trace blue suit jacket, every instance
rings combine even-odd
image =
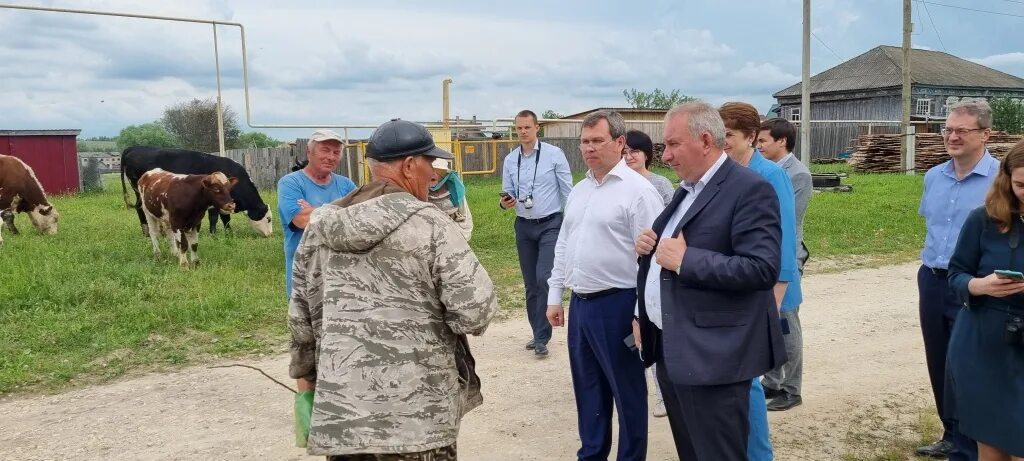
[[[688,245],[679,274],[663,269],[661,273],[662,332],[657,329],[647,316],[644,289],[653,254],[640,258],[637,285],[644,365],[650,366],[663,356],[669,380],[680,385],[715,385],[741,382],[763,374],[787,361],[773,290],[779,276],[781,253],[781,224],[778,198],[772,187],[756,173],[727,158],[683,217],[673,236],[681,231]],[[680,188],[669,205],[654,223],[653,231],[660,236],[666,224],[685,196],[685,190]]]

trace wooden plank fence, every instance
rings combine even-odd
[[[254,183],[258,189],[275,189],[278,180],[283,176],[290,173],[297,163],[305,161],[307,140],[299,139],[295,146],[280,148],[255,148],[227,150],[224,155],[245,167]],[[462,152],[464,171],[479,171],[496,170],[487,176],[499,177],[505,156],[519,144],[516,140],[492,141],[460,141],[457,145]],[[366,179],[360,162],[365,146],[353,142],[343,152],[342,159],[335,172],[348,177],[358,184]],[[578,149],[579,138],[542,138],[542,141],[558,146],[564,152],[573,172],[585,172],[587,168]],[[452,146],[442,142],[441,147],[451,150]]]

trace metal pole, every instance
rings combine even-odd
[[[6,4],[0,4],[0,9],[7,9],[92,15],[169,21],[230,26],[238,27],[240,34],[242,57],[243,85],[246,119],[247,126],[254,128],[360,128],[373,129],[378,125],[364,125],[312,124],[257,124],[252,121],[248,74],[248,67],[245,32],[244,26],[240,23],[193,18],[108,12],[88,10],[42,7]],[[450,125],[450,127],[478,127],[478,125]],[[434,124],[431,122],[421,124],[429,126]],[[219,69],[217,75],[219,79]]]
[[[219,51],[217,33],[217,24],[212,25],[213,31],[217,89],[217,121],[219,144],[219,151],[221,156],[225,156],[225,139],[224,130],[223,111],[219,59]]]
[[[912,31],[911,12],[911,0],[903,0],[903,38],[902,49],[903,53],[902,60],[902,84],[901,105],[902,109],[901,128],[901,155],[904,171],[913,174],[914,166],[909,154],[910,150],[909,145],[911,109],[911,36]]]
[[[802,54],[802,89],[800,119],[800,136],[801,141],[800,158],[805,165],[809,165],[811,158],[811,138],[810,134],[811,128],[811,109],[810,105],[811,99],[810,64],[811,0],[803,0],[803,21]]]

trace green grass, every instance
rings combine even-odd
[[[135,213],[125,208],[118,189],[108,182],[108,192],[52,198],[61,215],[61,230],[54,236],[39,236],[22,214],[17,219],[22,235],[4,233],[5,245],[0,252],[0,272],[4,277],[0,291],[0,395],[23,388],[44,390],[63,387],[84,377],[88,380],[116,377],[132,369],[187,363],[218,355],[265,352],[279,346],[286,332],[282,242],[279,232],[271,239],[258,238],[241,215],[235,218],[235,234],[200,235],[200,268],[193,272],[182,272],[163,241],[165,260],[154,264],[149,240],[143,238]],[[273,207],[274,194],[264,194]]]
[[[61,231],[55,236],[38,236],[23,214],[16,217],[23,234],[4,233],[5,245],[0,251],[0,379],[0,393],[57,390],[83,383],[103,381],[136,370],[149,370],[205,361],[213,357],[228,357],[279,351],[287,338],[282,242],[279,230],[270,238],[259,238],[249,227],[244,216],[236,215],[234,234],[200,235],[200,268],[192,272],[182,272],[163,244],[165,260],[154,264],[149,240],[142,237],[135,212],[125,208],[116,175],[107,177],[106,191],[52,198],[61,214]],[[917,251],[923,239],[923,226],[916,212],[922,179],[898,175],[852,175],[843,182],[855,185],[852,193],[815,193],[806,217],[806,237],[813,259],[849,255],[906,255]],[[521,310],[523,293],[513,228],[514,213],[498,209],[499,178],[472,178],[466,180],[475,228],[471,244],[497,286],[500,303],[505,313]],[[271,190],[262,194],[272,209],[276,209],[276,195]],[[675,181],[676,175],[669,170],[655,170]]]
[[[919,251],[924,239],[924,222],[917,212],[923,185],[923,175],[910,176],[899,174],[851,174],[841,182],[853,186],[853,192],[825,192],[815,193],[808,207],[804,222],[804,238],[812,257],[837,257],[849,255],[902,255]]]

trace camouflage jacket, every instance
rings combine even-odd
[[[482,334],[498,309],[492,281],[450,218],[430,203],[420,201],[395,186],[376,181],[360,188],[345,198],[314,210],[295,256],[293,293],[289,308],[289,323],[292,330],[290,376],[317,381],[307,450],[310,454],[327,455],[424,451],[455,444],[462,414],[481,403],[479,383],[464,334]]]

